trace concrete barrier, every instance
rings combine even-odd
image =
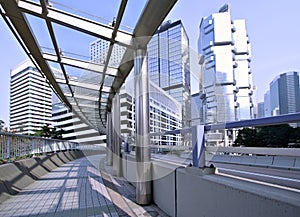
[[[51,155],[53,154],[49,155],[41,156],[39,158],[41,159],[41,163],[47,170],[52,171],[52,170],[57,168],[60,165],[55,164],[51,159]]]
[[[50,158],[53,163],[58,166],[61,166],[65,163],[60,159],[59,158],[57,153],[52,155],[51,154]]]
[[[299,217],[300,209],[300,193],[277,188],[227,177],[218,175],[203,175],[199,168],[185,168],[183,169],[178,169],[176,174],[177,210],[177,217],[194,216],[200,216],[213,217],[217,216],[228,217],[254,217],[252,216],[261,217],[269,216],[276,217],[288,216],[291,217]]]
[[[241,163],[245,165],[254,165],[256,161],[256,156],[243,156],[241,160]]]
[[[273,163],[273,156],[256,156],[256,158],[255,165],[260,166],[271,166]]]
[[[154,203],[158,205],[159,209],[160,208],[169,215],[172,216],[176,216],[176,192],[175,188],[176,184],[176,168],[179,167],[174,165],[163,163],[157,162],[153,162],[152,165],[153,187],[153,199]]]
[[[59,159],[65,163],[67,163],[72,159],[70,159],[66,156],[65,152],[59,152],[57,155]]]
[[[7,188],[4,182],[2,181],[0,181],[0,203],[1,203],[6,200],[10,198],[9,190]]]
[[[294,169],[300,169],[300,158],[298,158],[300,157],[296,158],[294,166]]]
[[[126,172],[125,176],[126,176],[125,178],[134,185],[136,186],[137,178],[137,171],[136,173],[137,164],[135,158],[135,156],[133,156],[127,155],[126,168]]]
[[[68,157],[66,158],[70,160],[68,161],[72,161],[76,159],[74,155],[72,154],[70,153],[72,152],[66,151],[68,152],[64,152],[66,157]]]
[[[281,156],[274,156],[273,162],[272,166],[274,167],[283,168],[293,168],[295,163],[295,157]]]
[[[21,167],[25,168],[30,175],[35,179],[37,179],[46,174],[49,172],[42,164],[41,166],[41,162],[40,158],[29,158],[31,159],[26,159],[18,161]]]
[[[3,181],[7,188],[9,192],[9,193],[13,195],[18,193],[19,192],[27,186],[35,181],[32,177],[25,172],[25,169],[19,169],[17,165],[13,163],[8,163],[10,164],[1,165],[0,168],[0,177],[1,181]]]

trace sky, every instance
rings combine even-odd
[[[267,0],[263,1],[254,0],[250,1],[232,0],[234,1],[208,0],[179,0],[176,4],[166,19],[167,20],[175,21],[181,19],[188,35],[192,52],[197,55],[197,42],[199,35],[199,25],[202,17],[218,12],[219,8],[226,3],[230,3],[232,19],[245,19],[250,43],[252,60],[250,64],[253,78],[253,83],[256,87],[257,101],[259,102],[263,100],[263,95],[267,91],[269,84],[277,75],[291,70],[300,71],[300,30],[299,26],[300,16],[299,10],[300,6],[300,2],[294,0],[276,1]],[[2,52],[0,52],[0,74],[1,78],[0,89],[0,119],[5,121],[7,127],[9,122],[9,93],[10,71],[24,61],[27,57],[25,53],[12,34],[0,16],[0,47]],[[104,23],[110,23],[116,15],[120,0],[78,0],[74,1],[66,0],[60,0],[59,3],[53,2],[55,8],[60,7],[64,10],[78,9],[82,12],[95,15],[89,17]],[[70,52],[88,56],[88,46],[84,43],[77,43],[82,42],[80,34],[73,38],[66,37],[69,32],[56,25],[58,36],[62,42],[62,46]],[[122,25],[122,27],[130,31],[129,26],[133,28],[144,5],[147,0],[128,0],[128,5]],[[44,28],[39,28],[39,20],[32,19],[33,28],[39,39],[40,45],[47,44],[48,37],[43,37]],[[198,72],[192,72],[192,77],[196,77]],[[94,38],[85,39],[90,43]],[[69,7],[64,7],[60,4],[71,6]]]

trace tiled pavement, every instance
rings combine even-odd
[[[135,188],[123,179],[112,177],[109,173],[99,169],[100,165],[104,165],[104,161],[105,155],[95,155],[70,162],[54,170],[32,184],[18,194],[13,196],[9,199],[0,204],[0,217],[8,217],[12,216],[17,217],[33,216],[46,217],[54,217],[58,216],[65,217],[104,216],[168,216],[154,205],[144,206],[140,206],[135,203]],[[109,171],[110,168],[106,167],[105,170]]]

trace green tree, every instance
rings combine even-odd
[[[255,129],[249,128],[238,129],[238,135],[236,140],[235,141],[233,145],[236,146],[242,146],[251,147],[255,147],[257,142],[256,139],[257,134]]]
[[[49,138],[56,139],[62,139],[63,130],[58,130],[54,127],[52,127],[48,124],[47,124],[43,126],[42,127],[42,128],[38,130],[34,133],[34,136]]]
[[[237,138],[234,143],[234,146],[259,147],[288,147],[288,143],[291,142],[295,142],[299,141],[300,137],[300,131],[298,128],[294,128],[290,126],[287,124],[282,124],[280,125],[266,126],[258,127],[254,129],[250,128],[244,128],[239,130]]]
[[[258,142],[261,144],[258,146],[271,147],[287,147],[288,144],[291,138],[292,132],[293,132],[293,128],[287,124],[283,124],[279,125],[269,126],[258,127],[257,129],[258,133],[257,138],[258,136]]]

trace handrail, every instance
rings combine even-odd
[[[205,151],[212,152],[217,152],[247,154],[267,155],[276,156],[293,156],[300,157],[300,149],[288,148],[266,148],[232,147],[205,147],[205,141],[204,136],[205,132],[214,130],[227,129],[247,127],[253,127],[271,125],[276,125],[280,124],[289,123],[300,122],[300,112],[295,113],[276,116],[261,118],[245,120],[224,123],[212,124],[201,125],[190,127],[192,128],[177,129],[169,131],[161,132],[150,133],[150,136],[179,134],[192,133],[192,142],[193,162],[193,166],[205,167]]]
[[[39,137],[23,135],[4,132],[0,132],[0,159],[5,159],[9,161],[11,158],[20,157],[39,154],[44,153],[54,152],[68,150],[74,150],[78,148],[80,144],[79,143],[65,140],[54,139]]]

